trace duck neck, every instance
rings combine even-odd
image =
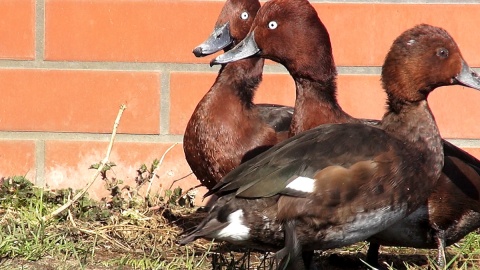
[[[334,75],[326,79],[316,80],[301,78],[295,78],[296,90],[295,110],[290,128],[290,136],[292,136],[320,125],[330,123],[340,123],[347,122],[352,118],[342,110],[338,103],[336,96],[336,76]]]
[[[219,72],[219,74],[215,83],[221,91],[220,95],[231,95],[241,103],[244,108],[250,109],[254,106],[253,101],[255,91],[262,79],[264,60],[260,58],[250,58],[238,61],[222,66]]]
[[[434,178],[438,178],[442,169],[444,160],[443,149],[439,130],[426,100],[415,102],[392,102],[390,99],[388,110],[382,120],[382,128],[393,136],[401,140],[409,143],[414,149],[416,158],[429,169],[429,174]]]

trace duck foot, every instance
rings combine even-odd
[[[303,260],[300,256],[302,249],[295,232],[295,220],[289,220],[284,225],[285,243],[285,247],[278,251],[275,255],[277,262],[279,261],[277,268],[277,270],[305,270],[305,266]],[[308,257],[308,253],[306,256]]]
[[[438,247],[438,255],[437,259],[438,269],[446,269],[446,263],[445,244],[445,235],[444,237],[445,231],[443,230],[439,230],[436,234],[436,239]]]
[[[312,270],[317,270],[317,268],[314,263],[313,259],[314,253],[314,251],[305,251],[303,252],[302,253],[302,258],[304,262],[304,265],[305,269]]]
[[[366,261],[368,265],[374,267],[378,269],[380,268],[379,261],[379,251],[380,245],[377,243],[370,242],[368,251],[367,252],[367,256]]]

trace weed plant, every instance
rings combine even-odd
[[[110,172],[116,165],[111,162],[101,173],[101,177],[110,193],[110,197],[101,201],[94,201],[88,198],[88,194],[76,202],[70,208],[54,218],[44,222],[42,217],[52,212],[75,195],[72,189],[48,190],[36,187],[23,176],[8,177],[0,179],[0,269],[192,269],[240,269],[275,269],[270,254],[255,252],[245,252],[226,244],[218,244],[204,240],[198,240],[186,246],[178,246],[177,242],[182,231],[192,227],[200,222],[206,213],[193,208],[194,195],[179,188],[167,189],[161,194],[151,194],[141,195],[141,187],[149,184],[156,176],[155,171],[159,164],[157,160],[150,165],[142,165],[137,171],[136,186],[126,188],[123,184],[123,180],[112,177]],[[436,250],[424,250],[409,248],[383,247],[380,256],[384,269],[436,269]],[[318,267],[325,269],[368,269],[367,265],[361,261],[365,256],[368,245],[364,242],[344,248],[315,253],[315,262]],[[464,238],[461,242],[447,248],[448,269],[475,270],[480,268],[480,236],[475,231]],[[93,164],[92,169],[99,165]]]

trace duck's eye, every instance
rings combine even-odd
[[[243,12],[242,12],[240,17],[241,17],[242,20],[247,20],[249,18],[249,14],[245,11]]]
[[[271,29],[276,29],[278,25],[276,21],[270,21],[268,24],[268,28]]]
[[[439,48],[438,50],[437,48],[437,52],[436,55],[439,56],[439,57],[444,59],[448,57],[449,53],[449,51],[445,48]]]

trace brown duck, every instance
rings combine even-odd
[[[222,66],[214,84],[198,104],[187,125],[184,137],[183,145],[186,159],[193,172],[203,185],[210,189],[226,174],[241,163],[264,151],[287,137],[293,111],[291,107],[267,104],[254,104],[253,99],[255,91],[262,79],[264,60],[260,58],[255,57]],[[259,0],[227,0],[217,21],[214,31],[207,40],[193,50],[197,57],[211,54],[223,49],[227,50],[245,37],[260,6]]]

